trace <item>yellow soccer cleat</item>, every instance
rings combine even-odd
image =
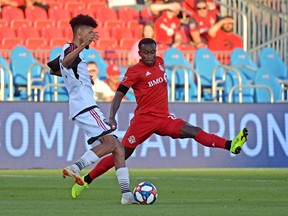
[[[239,154],[241,150],[243,145],[247,140],[248,134],[248,130],[245,128],[243,128],[236,137],[232,140],[231,145],[230,152],[234,154]]]
[[[74,184],[71,190],[71,194],[72,198],[76,199],[82,192],[84,190],[89,188],[89,187],[88,183],[85,182],[83,186],[77,185],[79,184]]]

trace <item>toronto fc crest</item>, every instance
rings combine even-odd
[[[159,68],[161,71],[165,71],[164,70],[163,66],[159,63]]]

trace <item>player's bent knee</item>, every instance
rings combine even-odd
[[[100,141],[101,141],[101,143],[105,144],[106,148],[108,148],[110,152],[113,152],[115,150],[116,146],[115,137],[114,139],[113,135],[108,135],[103,137],[102,137]]]

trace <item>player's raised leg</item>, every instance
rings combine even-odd
[[[115,150],[116,146],[116,144],[114,140],[115,139],[113,135],[106,135],[100,139],[101,144],[100,144],[85,152],[83,156],[75,163],[71,165],[64,168],[63,167],[62,174],[63,172],[63,177],[67,176],[71,176],[73,178],[74,182],[82,186],[86,183],[85,182],[80,175],[80,171],[84,168],[94,163],[98,162],[100,158]],[[123,159],[124,161],[124,156]]]
[[[185,123],[181,128],[179,137],[184,138],[192,138],[196,140],[199,143],[205,146],[225,149],[229,151],[234,154],[238,154],[242,148],[242,147],[247,140],[248,134],[248,130],[245,128],[242,129],[236,137],[232,140],[228,140],[215,134],[208,133],[201,129],[201,128],[193,126],[188,123]]]

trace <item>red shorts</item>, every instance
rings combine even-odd
[[[147,139],[154,133],[163,136],[169,136],[173,138],[180,138],[180,133],[181,129],[187,122],[181,119],[177,118],[170,114],[166,118],[160,117],[154,117],[142,115],[136,116],[133,117],[130,123],[130,125],[122,140],[123,146],[130,148],[136,148],[136,146],[142,143]]]

